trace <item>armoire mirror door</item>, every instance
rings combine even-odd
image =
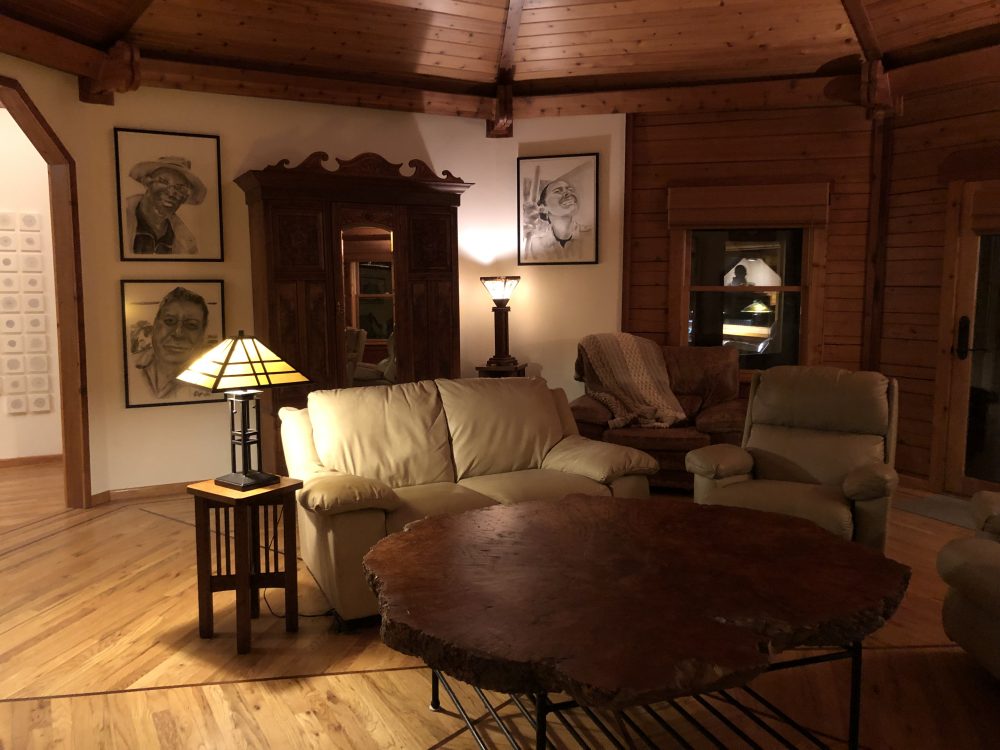
[[[398,320],[397,299],[402,287],[398,280],[400,254],[396,252],[396,241],[400,234],[394,224],[392,208],[376,209],[346,206],[338,206],[335,219],[340,240],[346,328],[344,360],[347,374],[346,387],[392,384],[401,381],[396,329]],[[379,219],[383,222],[377,225],[370,223]]]

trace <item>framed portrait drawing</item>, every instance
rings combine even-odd
[[[223,396],[174,379],[193,361],[222,340],[225,328],[224,317],[223,284],[222,280],[189,280],[185,281],[121,280],[121,288],[126,407],[145,407],[223,401]]]
[[[119,216],[120,256],[123,261],[221,261],[223,257],[220,178],[220,142],[218,136],[114,128]]]
[[[517,170],[518,190],[518,224],[519,228],[518,265],[593,264],[598,262],[598,153],[585,153],[572,155],[541,157],[519,157]]]

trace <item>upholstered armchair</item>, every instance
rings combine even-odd
[[[752,379],[746,421],[741,446],[718,444],[697,449],[686,454],[685,466],[694,476],[694,496],[697,503],[736,506],[786,514],[810,520],[834,534],[884,551],[888,509],[899,478],[894,470],[897,412],[897,387],[895,381],[877,372],[854,372],[832,367],[780,366],[756,373]]]
[[[1000,629],[997,625],[1000,620],[1000,493],[982,491],[973,495],[971,509],[977,531],[977,537],[952,540],[943,547],[937,559],[937,570],[949,587],[943,603],[942,620],[946,635],[957,643],[978,661],[995,677],[1000,679]]]

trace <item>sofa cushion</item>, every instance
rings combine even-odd
[[[846,475],[857,467],[875,463],[884,463],[884,439],[880,435],[854,434],[784,427],[754,423],[745,447],[754,457],[754,478],[813,483],[835,486],[839,491]]]
[[[388,386],[377,386],[311,392],[308,397],[308,408],[317,454],[325,467],[345,473],[377,479],[392,487],[455,481],[447,423],[437,388],[432,380]]]
[[[607,486],[585,477],[556,470],[542,469],[532,469],[505,473],[501,473],[472,477],[460,480],[460,485],[489,497],[495,501],[507,505],[532,500],[559,499],[569,494],[580,493],[591,495],[610,495],[611,491]]]
[[[426,517],[481,508],[497,504],[494,500],[471,489],[452,483],[435,483],[398,488],[395,493],[399,501],[397,508],[386,516],[387,533],[392,533],[402,530],[406,524]]]
[[[765,480],[748,480],[713,489],[709,495],[698,502],[705,504],[732,506],[771,512],[792,516],[809,520],[828,531],[848,540],[853,538],[853,523],[850,502],[837,489],[814,484]]]
[[[436,380],[447,419],[458,479],[506,472],[538,468],[547,453],[563,436],[562,424],[553,396],[544,380],[536,378],[480,379]]]

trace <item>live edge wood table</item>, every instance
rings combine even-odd
[[[423,658],[432,670],[432,708],[439,708],[438,685],[443,685],[481,748],[485,743],[449,684],[445,674],[471,684],[513,747],[520,747],[482,689],[507,693],[534,730],[536,748],[546,747],[547,716],[557,716],[563,727],[572,726],[564,713],[588,714],[606,735],[597,747],[629,747],[636,736],[655,747],[639,723],[650,711],[675,710],[673,725],[661,716],[655,726],[688,748],[674,725],[693,718],[676,699],[693,695],[706,710],[725,717],[714,705],[736,706],[765,731],[767,746],[799,747],[805,741],[823,748],[824,742],[745,684],[765,671],[840,659],[852,660],[848,746],[859,746],[861,640],[884,624],[900,603],[909,581],[909,569],[867,548],[837,538],[807,521],[769,513],[660,498],[636,499],[575,495],[563,499],[494,507],[419,520],[376,544],[363,560],[368,579],[380,602],[382,641],[401,652]],[[761,747],[744,730],[709,727],[694,721],[716,747]],[[778,661],[773,657],[793,647],[831,648],[830,652]],[[767,704],[753,711],[733,694],[736,688]],[[721,739],[722,731],[737,731],[738,740]],[[800,734],[792,741],[781,733],[791,729]],[[594,709],[614,719],[601,722]]]
[[[202,638],[213,638],[213,592],[236,590],[236,643],[238,654],[249,653],[251,646],[251,619],[260,616],[260,588],[284,588],[286,632],[298,631],[295,491],[303,486],[301,481],[283,476],[278,483],[248,491],[240,491],[216,485],[213,479],[188,485],[187,491],[194,496],[199,616],[199,633]],[[278,538],[279,519],[283,530],[283,545]],[[283,557],[283,565],[279,563],[279,556]]]

